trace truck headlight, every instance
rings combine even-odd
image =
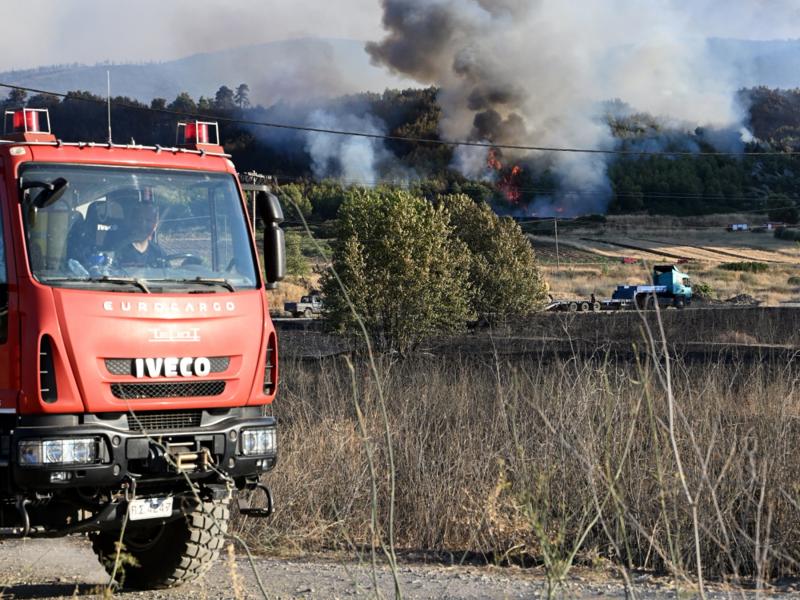
[[[98,456],[98,441],[93,438],[76,438],[74,439],[50,440],[28,440],[20,442],[18,449],[19,465],[24,466],[61,465],[79,465],[96,463]]]
[[[254,428],[242,430],[240,440],[241,454],[245,456],[258,456],[274,454],[276,451],[276,431],[274,427],[272,428]]]

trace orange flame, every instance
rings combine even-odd
[[[516,203],[520,201],[522,195],[519,188],[518,179],[522,172],[522,168],[516,164],[510,169],[505,168],[501,161],[497,150],[491,147],[487,159],[487,167],[498,173],[497,187],[509,202]]]

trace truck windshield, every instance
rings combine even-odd
[[[21,171],[21,195],[31,271],[37,280],[49,285],[145,292],[227,292],[258,286],[258,280],[246,222],[234,177],[230,174],[159,169],[121,168],[70,165],[30,164]],[[69,183],[62,195],[52,194],[53,182],[63,179]]]

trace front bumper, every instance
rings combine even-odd
[[[275,417],[262,415],[258,407],[243,408],[200,411],[199,425],[166,431],[139,431],[134,424],[135,418],[125,413],[109,415],[65,415],[21,417],[13,432],[0,438],[0,459],[6,458],[10,471],[9,485],[13,490],[44,491],[80,487],[108,488],[135,479],[138,486],[156,485],[179,481],[230,478],[240,483],[274,467],[278,451],[262,456],[243,456],[240,447],[241,430],[248,428],[276,428]],[[19,464],[18,448],[21,441],[63,438],[96,438],[99,445],[99,458],[95,464],[71,465],[52,464],[31,466]],[[194,454],[203,459],[178,469],[173,451],[186,452],[182,456]],[[54,480],[53,472],[58,472],[60,480]]]

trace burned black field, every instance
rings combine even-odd
[[[417,348],[418,353],[438,355],[512,356],[519,355],[562,356],[594,356],[609,352],[618,358],[632,359],[652,346],[651,336],[660,348],[664,346],[676,356],[685,355],[694,360],[715,360],[730,357],[746,360],[759,360],[771,357],[793,360],[796,351],[800,349],[800,309],[785,307],[743,307],[710,305],[699,303],[693,309],[638,313],[634,310],[599,314],[539,313],[519,320],[478,324],[462,335],[428,340]],[[357,339],[350,339],[326,332],[324,320],[283,320],[277,323],[282,357],[303,360],[334,356],[356,351],[361,347]]]

